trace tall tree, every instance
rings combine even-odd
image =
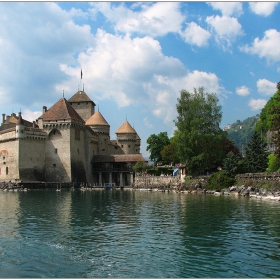
[[[254,173],[258,172],[262,172],[265,171],[268,166],[268,158],[267,160],[268,153],[266,149],[266,144],[262,139],[260,134],[258,131],[254,131],[254,132],[249,143],[245,146],[244,163],[246,172]]]
[[[162,151],[164,147],[170,144],[169,138],[168,137],[167,132],[161,132],[157,135],[153,134],[147,139],[147,143],[148,145],[146,149],[146,150],[150,152],[150,159],[155,163],[162,161],[161,151]]]
[[[218,159],[219,162],[224,155],[221,147],[221,139],[225,136],[225,132],[222,131],[219,126],[222,118],[221,108],[218,104],[218,98],[215,93],[207,94],[202,86],[191,93],[185,90],[182,90],[178,99],[177,108],[178,115],[175,124],[177,128],[175,135],[178,140],[177,146],[181,163],[186,163],[187,169],[190,173],[201,173],[208,169],[212,169],[215,165]]]
[[[161,154],[163,161],[170,163],[179,163],[180,161],[179,157],[178,156],[176,142],[171,142],[169,145],[165,146],[161,152]]]
[[[280,132],[279,134],[280,128],[280,82],[278,82],[277,85],[277,92],[274,94],[273,99],[274,102],[273,103],[269,109],[270,118],[271,122],[271,130],[276,132],[274,135],[275,150],[275,154],[279,165],[280,165]]]

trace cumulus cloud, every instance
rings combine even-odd
[[[180,32],[182,23],[186,17],[180,12],[180,2],[159,2],[148,5],[147,2],[137,6],[137,12],[124,6],[124,4],[117,5],[114,3],[102,2],[100,3],[95,3],[94,6],[110,21],[115,24],[114,29],[118,31],[130,34],[134,32],[151,36],[161,36],[166,34],[170,32]],[[139,6],[141,7],[139,12]]]
[[[40,111],[33,111],[26,109],[22,112],[22,115],[24,119],[29,121],[32,122],[37,119],[42,115],[42,112]]]
[[[74,63],[73,56],[75,52],[84,50],[93,38],[88,25],[76,25],[73,21],[73,17],[81,16],[80,12],[74,9],[69,12],[64,11],[55,2],[1,2],[0,9],[6,12],[0,18],[0,66],[2,83],[6,90],[9,90],[9,103],[23,108],[25,106],[29,108],[34,104],[39,96],[41,101],[48,105],[52,97],[62,96],[62,91],[57,92],[55,88],[55,84],[64,79],[69,78],[60,70],[59,63]],[[20,85],[20,93],[17,86]],[[2,101],[1,106],[5,106]]]
[[[150,36],[138,37],[130,37],[129,32],[144,32],[146,26],[155,20],[153,29],[149,29],[150,34],[159,35],[180,30],[181,24],[185,19],[178,10],[180,3],[138,3],[138,9],[132,11],[119,4],[98,3],[111,21],[116,23],[116,30],[126,32],[111,34],[99,28],[94,36],[89,25],[79,25],[74,23],[73,17],[84,17],[89,16],[77,10],[64,11],[55,2],[31,3],[2,3],[0,5],[6,13],[0,19],[0,69],[5,69],[1,72],[4,83],[0,90],[0,97],[4,96],[8,89],[9,95],[6,100],[22,109],[24,118],[34,120],[42,113],[36,110],[32,111],[32,106],[38,105],[38,96],[40,107],[45,104],[48,108],[61,97],[64,90],[66,98],[70,98],[79,86],[81,65],[83,70],[83,82],[86,91],[94,101],[108,100],[113,101],[120,107],[141,105],[146,107],[157,116],[171,125],[176,115],[176,102],[181,90],[186,89],[192,92],[194,87],[204,86],[207,92],[215,92],[221,96],[225,93],[216,74],[197,70],[188,71],[180,60],[171,56],[164,55],[159,42]],[[189,39],[193,44],[204,45],[209,34],[197,25],[193,24],[188,26],[190,31],[197,30],[201,37],[197,39],[194,34],[190,35]],[[129,25],[127,19],[133,19],[134,15],[138,23],[134,25]],[[116,15],[112,15],[116,8],[122,9]],[[5,106],[5,100],[3,97],[0,106]],[[145,119],[146,125],[149,125],[148,119]],[[20,84],[21,92],[17,92]]]
[[[267,101],[264,99],[250,99],[248,105],[251,109],[251,110],[256,111],[261,109],[266,105]]]
[[[276,89],[277,84],[270,81],[266,79],[259,79],[257,82],[257,84],[258,92],[264,95],[271,96],[276,92],[277,88]]]
[[[209,24],[215,34],[215,38],[218,44],[221,44],[223,49],[225,50],[229,50],[231,46],[232,42],[234,42],[237,38],[239,36],[243,35],[242,25],[238,22],[237,18],[225,16],[219,17],[221,16],[210,16],[206,18],[206,22]]]
[[[250,90],[249,88],[245,86],[240,86],[242,87],[236,88],[236,93],[241,96],[246,96],[250,94]]]
[[[209,32],[198,25],[194,22],[192,22],[187,24],[187,28],[181,33],[181,35],[187,43],[194,44],[192,45],[196,45],[199,47],[206,46],[208,41],[208,40],[211,36],[210,32]]]
[[[154,126],[149,122],[148,117],[145,117],[143,120],[145,126],[149,128],[152,128]]]
[[[246,45],[240,48],[241,51],[251,54],[255,54],[259,56],[260,58],[264,58],[269,62],[276,62],[280,61],[280,47],[279,49],[280,41],[280,32],[279,32],[275,29],[270,29],[265,31],[263,39],[255,38],[254,41],[251,46]]]
[[[225,1],[227,2],[209,2],[208,4],[215,10],[220,10],[222,14],[226,16],[230,16],[234,15],[239,16],[243,13],[242,3],[240,2],[229,2]]]
[[[153,96],[149,95],[149,89],[157,83],[155,75],[166,76],[172,79],[172,77],[179,77],[185,74],[186,70],[181,62],[176,58],[164,56],[158,41],[150,37],[138,38],[133,39],[128,36],[114,35],[108,33],[101,29],[96,33],[95,48],[90,48],[85,52],[80,53],[78,60],[80,65],[83,65],[83,81],[86,85],[87,89],[96,93],[96,98],[103,99],[112,99],[121,107],[143,102],[149,104]],[[78,67],[73,67],[62,63],[61,70],[70,76],[74,77],[79,74]],[[61,89],[68,84],[60,85]]]
[[[255,14],[267,17],[268,16],[273,13],[275,8],[278,4],[277,2],[250,2],[249,4],[250,8]]]

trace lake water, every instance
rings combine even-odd
[[[182,194],[125,190],[100,190],[96,191],[64,190],[57,192],[53,190],[36,190],[25,192],[0,192],[0,278],[174,278],[265,278],[280,277],[280,203],[276,201],[265,201],[247,198],[240,198],[224,196]]]

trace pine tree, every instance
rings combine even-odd
[[[225,173],[225,174],[229,175],[233,175],[237,173],[239,160],[239,157],[236,155],[231,151],[232,152],[229,152],[223,162],[223,169]]]
[[[245,148],[245,152],[244,163],[246,172],[250,173],[263,172],[267,169],[268,165],[268,158],[267,160],[268,153],[266,149],[266,144],[262,139],[260,133],[256,131],[254,131],[254,132],[249,143],[247,144]]]

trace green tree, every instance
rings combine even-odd
[[[275,154],[269,154],[268,157],[268,165],[267,172],[275,172],[279,171],[280,167],[279,162]]]
[[[279,130],[280,132],[280,82],[278,82],[277,87],[278,91],[274,94],[273,99],[274,102],[273,103],[269,109],[268,113],[269,113],[271,124],[271,129],[272,131],[276,131],[279,133],[275,133],[273,138],[275,145],[275,153],[278,163],[276,164],[279,164],[280,162],[280,135]]]
[[[179,156],[178,158],[177,147],[176,142],[171,142],[169,145],[165,146],[161,152],[162,160],[168,163],[179,163],[180,161]]]
[[[255,128],[262,136],[265,140],[265,135],[268,131],[273,130],[277,130],[279,127],[279,122],[280,102],[280,81],[277,85],[277,89],[276,93],[272,96],[261,111],[259,120],[256,125]]]
[[[136,172],[142,172],[147,170],[148,168],[149,170],[149,166],[147,162],[143,162],[139,161],[133,166],[133,170]]]
[[[207,94],[202,86],[191,93],[185,90],[182,90],[178,99],[177,108],[178,116],[175,122],[177,129],[175,133],[178,143],[177,141],[178,152],[181,163],[185,163],[189,172],[192,173],[204,173],[206,169],[212,169],[218,161],[220,161],[223,156],[223,152],[221,148],[221,139],[226,135],[219,127],[222,117],[221,108],[218,104],[218,99],[215,93]]]
[[[147,139],[147,143],[148,145],[146,149],[146,150],[150,152],[150,159],[155,163],[162,161],[161,151],[162,151],[164,147],[170,144],[170,141],[168,137],[167,132],[161,132],[157,135],[153,134]]]
[[[237,155],[235,155],[232,151],[230,152],[229,152],[223,162],[223,169],[226,175],[232,175],[237,174],[238,170],[240,157]]]
[[[261,138],[261,136],[259,132],[255,131],[254,132],[249,143],[246,145],[245,149],[244,160],[244,164],[246,172],[254,173],[259,172],[264,172],[266,169],[268,165],[267,159],[268,153],[266,149],[266,144]]]

